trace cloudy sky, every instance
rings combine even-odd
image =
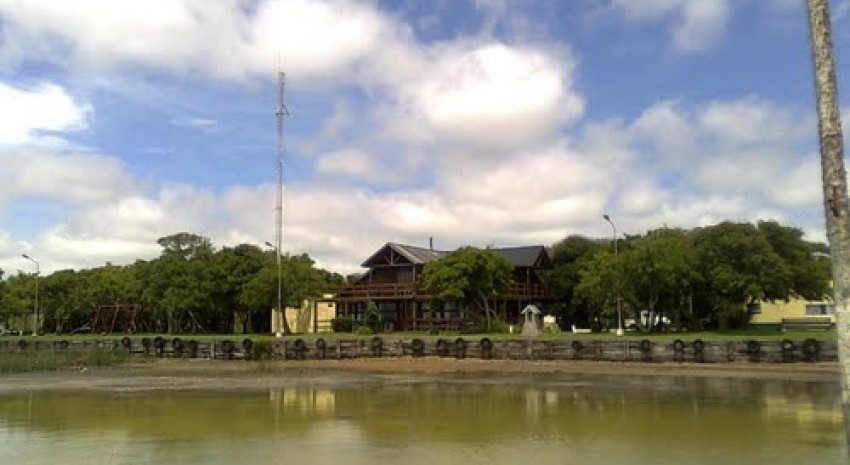
[[[0,269],[32,271],[22,252],[37,257],[46,271],[129,262],[158,255],[157,237],[185,230],[211,237],[218,246],[274,240],[277,68],[286,71],[285,251],[309,253],[324,267],[348,273],[380,245],[390,240],[425,246],[432,235],[437,246],[550,244],[569,234],[611,235],[601,215],[609,213],[623,233],[640,233],[663,225],[691,227],[726,220],[774,219],[804,228],[812,239],[823,239],[813,92],[803,0],[364,0],[63,0],[0,0]],[[832,0],[837,67],[844,80],[842,106],[847,121],[850,71],[850,0]]]

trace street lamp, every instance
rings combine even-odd
[[[40,263],[35,259],[26,254],[22,254],[22,257],[32,262],[36,265],[35,284],[35,297],[33,317],[33,331],[32,335],[35,336],[37,335],[38,321],[38,308],[39,282],[38,282],[40,271]]]
[[[281,318],[285,319],[285,314],[283,313],[282,302],[282,280],[281,257],[281,253],[279,249],[274,245],[266,240],[265,245],[275,250],[276,254],[277,266],[277,311],[281,313]],[[280,331],[276,335],[280,338]],[[286,325],[284,325],[284,331],[286,331]]]
[[[618,268],[617,270],[615,286],[616,286],[616,304],[618,320],[618,326],[616,334],[621,337],[624,334],[621,309],[621,302],[619,284],[619,271],[618,248],[618,236],[616,227],[614,223],[611,219],[608,214],[603,214],[603,219],[609,223],[613,230],[613,236],[615,260],[615,264]]]

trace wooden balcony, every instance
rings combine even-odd
[[[417,284],[413,283],[374,283],[372,284],[356,284],[345,288],[339,291],[336,295],[336,301],[401,300],[416,299],[417,296],[427,300],[427,294],[424,290],[420,290]]]
[[[372,284],[357,284],[344,288],[337,293],[335,300],[342,302],[353,302],[398,300],[396,301],[410,300],[427,301],[430,297],[426,290],[422,288],[416,283],[374,283]],[[529,301],[546,299],[548,295],[544,287],[538,284],[511,283],[506,293],[499,297],[503,299]]]

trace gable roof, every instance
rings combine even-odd
[[[379,257],[386,253],[387,249],[398,254],[407,260],[410,264],[419,265],[423,265],[436,260],[448,254],[450,252],[433,250],[425,248],[395,243],[389,242],[382,247],[360,265],[366,267],[377,265],[384,265],[388,263],[376,263]]]
[[[409,264],[418,265],[424,265],[448,255],[450,251],[443,251],[389,242],[382,247],[360,265],[364,267],[370,267],[378,265],[387,265],[391,263],[378,262],[379,258],[387,252],[393,252],[404,258]],[[545,247],[539,246],[531,246],[500,248],[490,249],[508,260],[514,268],[521,267],[551,267],[551,261]]]
[[[544,246],[538,245],[536,246],[528,246],[504,248],[496,248],[491,250],[504,257],[515,267],[551,267],[551,260]]]

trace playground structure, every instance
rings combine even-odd
[[[141,304],[135,303],[115,303],[117,304],[101,305],[97,306],[92,312],[89,326],[92,334],[109,334],[116,333],[132,334],[136,332],[140,329],[137,323],[137,319],[141,316],[143,312]]]

